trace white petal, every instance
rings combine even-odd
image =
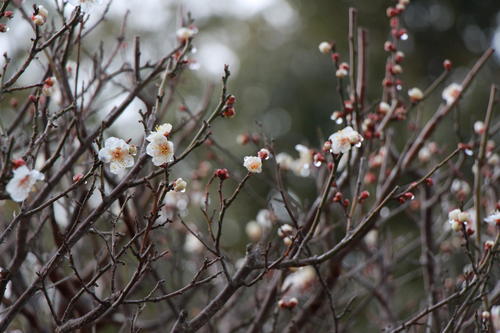
[[[110,148],[104,147],[106,148],[103,148],[99,151],[98,156],[99,160],[105,163],[109,163],[111,161],[112,157],[110,152]]]

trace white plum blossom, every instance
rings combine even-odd
[[[182,179],[183,178],[179,178],[174,182],[173,187],[175,192],[185,192],[187,186],[187,182]]]
[[[168,137],[170,134],[172,130],[172,125],[169,123],[164,123],[164,124],[156,126],[155,131],[155,132],[163,135],[166,137]]]
[[[44,25],[46,23],[48,16],[48,11],[44,6],[40,5],[38,7],[38,12],[37,14],[32,16],[31,19],[35,25],[40,26]]]
[[[380,102],[379,107],[378,105],[378,110],[380,113],[385,114],[389,113],[391,109],[391,107],[388,103],[384,102]]]
[[[261,173],[262,171],[262,161],[259,157],[255,156],[246,156],[245,158],[244,156],[244,161],[243,166],[251,173]]]
[[[186,41],[194,36],[197,32],[197,30],[189,27],[181,27],[176,31],[176,35],[179,41],[185,42]]]
[[[12,179],[7,183],[6,190],[14,201],[21,202],[25,200],[28,196],[36,182],[44,179],[44,175],[36,170],[29,170],[28,166],[22,165],[24,166],[19,167],[13,171],[14,174]]]
[[[146,153],[152,157],[152,161],[155,166],[160,166],[166,163],[172,162],[174,159],[174,144],[170,141],[162,134],[158,132],[153,132],[145,139],[150,142],[146,148]]]
[[[332,44],[328,42],[324,41],[319,44],[318,48],[321,53],[326,54],[330,53],[332,49]]]
[[[496,210],[498,211],[496,211],[483,220],[489,224],[500,226],[500,211]]]
[[[339,78],[343,78],[347,76],[349,74],[347,69],[346,69],[342,67],[340,67],[340,68],[336,70],[336,77]]]
[[[283,238],[288,237],[292,235],[294,231],[294,228],[289,224],[283,224],[278,228],[277,233],[280,238]]]
[[[451,211],[450,211],[448,215],[449,220],[448,222],[450,223],[451,227],[454,231],[459,232],[462,230],[462,225],[467,225],[471,222],[471,216],[469,212],[465,212],[460,210],[461,209],[455,209]]]
[[[462,87],[461,85],[456,83],[453,83],[443,90],[442,97],[445,101],[447,105],[449,105],[453,103],[460,95],[462,91]]]
[[[135,146],[127,144],[124,140],[115,137],[111,137],[106,139],[104,147],[100,150],[98,154],[99,160],[105,163],[110,163],[110,171],[115,174],[119,174],[123,173],[125,169],[133,166],[134,162],[133,156],[136,150]]]
[[[408,91],[409,98],[410,97],[411,102],[417,102],[422,100],[424,96],[422,91],[418,88],[413,88]]]
[[[362,136],[350,126],[343,129],[332,134],[329,138],[331,145],[331,152],[335,154],[346,153],[351,149],[352,145],[359,147],[362,141],[364,140]]]

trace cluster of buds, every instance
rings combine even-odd
[[[413,193],[411,192],[407,192],[398,197],[398,201],[402,204],[410,200],[413,200],[415,197]]]
[[[456,83],[452,83],[447,87],[443,90],[442,97],[443,99],[446,103],[448,105],[452,104],[458,98],[459,98],[462,92],[462,87],[461,85]]]
[[[277,233],[278,235],[283,241],[286,246],[290,246],[293,242],[293,240],[294,228],[289,224],[282,224],[278,229]]]
[[[452,230],[456,232],[461,232],[465,226],[466,232],[470,235],[474,233],[473,229],[469,227],[468,226],[468,225],[471,221],[471,217],[469,213],[468,212],[464,212],[459,209],[455,209],[451,211],[448,213],[449,222],[451,225]]]
[[[40,26],[44,25],[46,23],[48,16],[48,12],[46,8],[45,8],[41,5],[35,7],[35,11],[31,18],[31,19],[35,25]]]
[[[291,298],[287,300],[285,299],[280,299],[278,302],[278,307],[282,309],[291,309],[295,308],[298,304],[298,299],[294,297]]]
[[[234,104],[236,100],[235,96],[233,95],[229,95],[226,100],[222,112],[222,116],[225,118],[230,118],[234,117],[236,113],[234,108]]]
[[[363,137],[367,139],[377,138],[380,137],[380,133],[376,130],[376,126],[379,121],[383,118],[381,114],[371,113],[367,115],[367,116],[363,121],[362,125],[361,126],[363,133]]]
[[[336,202],[341,204],[344,208],[346,208],[348,207],[350,203],[349,199],[345,198],[341,192],[336,192],[332,199],[332,202]]]

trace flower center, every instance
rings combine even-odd
[[[250,164],[250,168],[253,169],[258,169],[259,165],[259,164],[258,162],[254,162]]]
[[[163,143],[159,144],[159,146],[160,154],[165,155],[166,155],[170,153],[170,148],[168,144],[166,143]]]
[[[120,148],[115,148],[111,153],[113,159],[116,160],[122,160],[124,156],[125,152]]]
[[[342,145],[346,145],[351,143],[348,137],[342,137],[340,140],[340,144]]]
[[[30,177],[31,176],[28,175],[24,176],[21,180],[20,178],[19,185],[19,186],[24,187],[26,186],[29,181]]]

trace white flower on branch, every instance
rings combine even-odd
[[[496,210],[498,211],[496,211],[484,219],[485,222],[489,224],[500,226],[500,211]]]
[[[452,104],[460,95],[462,91],[462,86],[456,83],[453,83],[443,90],[442,97],[445,101],[447,105]]]
[[[185,192],[187,186],[187,182],[182,179],[183,178],[178,178],[173,184],[173,188],[175,192]]]
[[[408,95],[409,95],[411,101],[415,103],[420,101],[423,99],[424,95],[422,91],[418,88],[413,88],[408,91]]]
[[[110,163],[110,171],[115,174],[119,174],[123,173],[124,169],[132,167],[134,163],[133,155],[135,150],[135,146],[127,144],[124,140],[114,137],[110,137],[105,141],[105,145],[99,152],[98,156],[100,161],[106,163]]]
[[[353,127],[348,126],[341,130],[336,132],[329,137],[329,139],[331,142],[331,152],[335,154],[346,153],[350,150],[352,146],[360,147],[360,146],[364,139],[357,131],[353,130]]]
[[[180,27],[176,32],[176,36],[179,41],[184,42],[188,40],[194,36],[197,32],[197,29],[190,27]]]
[[[32,190],[36,182],[44,179],[44,175],[36,170],[30,170],[24,165],[19,167],[13,171],[14,174],[12,179],[7,183],[6,190],[14,201],[19,202],[24,201]]]
[[[318,48],[321,53],[326,54],[330,53],[332,49],[332,44],[328,42],[324,41],[319,44]]]
[[[146,148],[146,153],[152,157],[152,161],[155,166],[160,166],[166,163],[172,162],[174,155],[174,144],[168,140],[166,136],[161,133],[157,132],[153,132],[145,139],[150,142]]]
[[[244,156],[244,161],[243,166],[251,173],[261,173],[262,171],[262,159],[256,156],[246,156],[245,158]]]

